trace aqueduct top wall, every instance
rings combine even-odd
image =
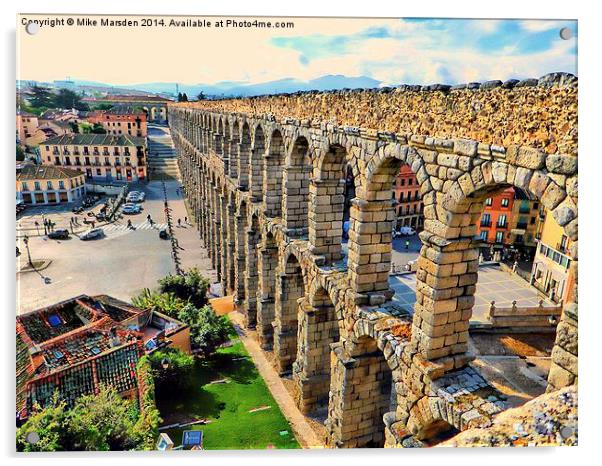
[[[412,134],[442,138],[465,138],[506,147],[513,144],[524,145],[541,149],[548,153],[559,153],[577,155],[577,79],[570,74],[554,73],[538,79],[499,81],[466,84],[452,87],[444,85],[420,86],[401,86],[396,88],[347,90],[324,92],[314,91],[236,99],[210,100],[179,105],[219,112],[238,113],[254,116],[273,114],[277,119],[286,118],[333,123],[340,126],[349,126],[407,135]]]

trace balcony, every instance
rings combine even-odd
[[[480,226],[483,227],[491,227],[491,221],[489,220],[483,220],[482,222],[481,220]]]
[[[524,223],[520,222],[522,223],[517,223],[517,224],[516,228],[519,229],[526,230],[528,228],[528,224],[526,223]]]
[[[499,221],[496,225],[496,228],[501,229],[506,229],[508,225],[507,223],[499,223]]]

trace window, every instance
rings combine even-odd
[[[40,182],[36,181],[34,183],[34,189],[37,190],[41,190]]]
[[[534,225],[536,221],[536,217],[531,217],[530,220],[530,224],[533,225]]]
[[[534,202],[533,205],[533,209],[535,210],[539,209],[539,204],[538,202]]]
[[[504,214],[503,214],[498,217],[497,227],[504,227],[506,226],[507,216]]]
[[[28,186],[26,182],[22,182],[22,189],[23,191],[27,191],[29,190]]]
[[[413,180],[414,179],[410,178],[408,180],[408,185],[411,186],[413,185]]]
[[[97,176],[101,176],[102,174],[101,169],[99,168],[96,169],[96,174]]]
[[[59,181],[59,189],[65,189],[64,181]]]
[[[491,224],[491,215],[488,213],[484,213],[481,218],[481,225],[484,226],[490,226]]]
[[[487,206],[491,206],[492,204],[492,198],[487,198],[485,201],[485,205]]]
[[[508,207],[509,205],[509,199],[507,198],[502,198],[501,202],[501,206],[504,207]]]
[[[504,233],[502,232],[496,232],[496,237],[495,239],[496,243],[502,243],[504,239]]]
[[[47,181],[47,189],[52,190],[53,188],[53,186],[52,181],[48,180],[50,181]]]
[[[405,180],[406,182],[405,178],[402,178],[401,181],[401,186],[405,186]]]
[[[480,232],[479,239],[482,241],[487,241],[488,235],[488,231],[486,230],[484,230]]]

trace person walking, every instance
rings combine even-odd
[[[181,227],[181,220],[182,219],[178,218],[177,223],[178,223],[178,227]]]
[[[132,224],[131,219],[128,219],[127,223],[127,227],[130,229],[132,229],[133,228]]]
[[[408,250],[409,250],[410,243],[409,240],[406,240],[405,243],[405,249]]]
[[[184,220],[185,224],[188,224],[188,220],[186,216],[185,215]]]

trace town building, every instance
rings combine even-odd
[[[396,220],[395,229],[402,227],[411,227],[417,230],[422,230],[424,222],[424,206],[422,202],[420,191],[420,187],[415,174],[412,171],[409,165],[406,164],[401,167],[398,175],[395,180],[393,188],[393,195],[396,202]]]
[[[531,284],[556,303],[567,303],[570,294],[575,285],[575,278],[572,273],[570,266],[572,259],[570,251],[572,242],[547,210],[542,209],[541,215],[543,220],[537,232],[538,242],[531,274]]]
[[[510,187],[505,189],[494,196],[487,198],[484,203],[484,207],[479,224],[479,238],[483,246],[498,248],[502,248],[504,244],[509,244],[510,240],[510,221],[512,215],[515,193],[515,189]]]
[[[517,249],[522,251],[532,257],[537,246],[537,232],[540,221],[540,217],[539,213],[540,205],[538,201],[532,199],[522,190],[516,189],[514,201],[510,221],[511,227],[510,232],[509,243]]]
[[[167,346],[175,347],[187,353],[191,353],[189,329],[184,323],[152,310],[142,310],[120,300],[105,295],[93,296],[81,295],[48,307],[18,316],[16,320],[17,352],[17,418],[26,419],[34,406],[45,407],[55,393],[70,407],[79,396],[97,393],[101,384],[111,385],[124,397],[133,398],[137,396],[140,384],[136,370],[136,365],[141,356]]]
[[[16,194],[17,202],[21,202],[25,204],[56,204],[72,202],[82,198],[86,192],[85,180],[84,175],[81,171],[64,167],[26,163],[17,167],[16,178]]]
[[[37,116],[31,113],[19,111],[16,115],[16,119],[17,137],[18,142],[25,144],[28,139],[34,136],[38,130],[39,126],[39,121]]]
[[[113,135],[127,135],[137,137],[147,137],[148,132],[147,127],[147,114],[139,107],[124,105],[117,105],[109,110],[93,112],[87,119],[88,122],[94,124],[101,124],[107,133]]]
[[[48,165],[63,166],[81,168],[84,172],[87,180],[103,182],[145,180],[147,176],[147,165],[146,161],[147,145],[146,139],[125,135],[118,136],[101,134],[78,134],[74,135],[64,135],[49,139],[40,147],[43,163]]]

